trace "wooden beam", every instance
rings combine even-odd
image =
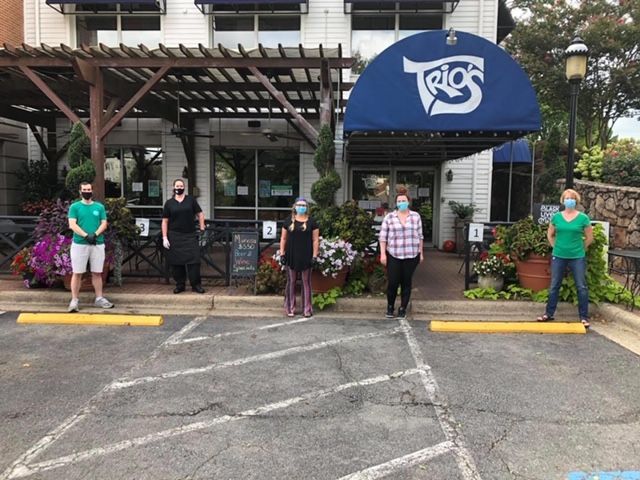
[[[94,86],[96,81],[97,71],[97,67],[92,65],[91,65],[81,58],[75,57],[71,62],[75,73],[80,80],[90,85]]]
[[[122,100],[118,97],[111,97],[110,101],[102,118],[102,123],[104,124],[110,120],[113,116],[115,112],[118,107],[122,102]]]
[[[96,73],[95,83],[90,86],[90,127],[89,135],[91,150],[91,158],[95,167],[96,174],[93,186],[94,195],[97,200],[103,201],[105,196],[104,173],[105,156],[104,147],[104,140],[101,131],[103,111],[104,93],[103,79],[102,72],[98,70]]]
[[[35,125],[30,122],[28,125],[42,152],[50,164],[52,163],[52,158],[51,154],[40,133]]]
[[[6,105],[0,105],[0,117],[2,117],[24,123],[32,123],[36,125],[44,127],[48,129],[53,129],[55,126],[55,114],[44,113],[36,111],[37,112],[29,112],[25,110]]]
[[[323,60],[320,73],[320,99],[319,103],[320,117],[320,126],[328,125],[331,126],[332,124],[333,110],[332,106],[333,104],[332,99],[333,90],[331,87],[331,72],[327,62]]]
[[[101,138],[104,138],[124,117],[151,89],[155,85],[160,81],[169,70],[170,66],[164,66],[157,71],[127,102],[107,123],[102,129],[100,133]]]
[[[313,143],[317,144],[318,133],[312,125],[307,122],[305,118],[300,115],[295,108],[285,97],[283,93],[275,89],[275,87],[269,82],[268,78],[255,67],[248,67],[254,77],[259,80],[259,81],[276,101],[286,109],[300,129],[305,132],[305,136],[314,140]]]
[[[233,68],[237,69],[253,67],[264,69],[273,68],[283,69],[296,68],[319,69],[321,58],[301,58],[297,57],[279,58],[270,58],[216,57],[176,57],[172,58],[162,57],[95,57],[85,58],[85,60],[89,65],[101,68],[160,68],[166,66],[174,68]],[[25,66],[30,68],[51,67],[72,67],[71,58],[51,57],[22,57],[0,56],[0,67],[20,67]],[[350,58],[328,58],[330,68],[350,68],[354,61]]]
[[[301,129],[300,129],[298,125],[289,118],[286,118],[287,123],[299,134],[300,134],[303,140],[310,146],[315,149],[316,148],[316,144],[314,143],[314,139],[308,137],[306,133]]]
[[[61,99],[31,68],[23,66],[19,67],[23,74],[33,82],[68,118],[72,123],[82,122],[76,113]],[[88,134],[90,133],[87,127],[83,124],[85,130]]]

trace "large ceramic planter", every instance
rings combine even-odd
[[[502,276],[498,276],[478,275],[478,284],[479,288],[492,288],[497,291],[503,290],[504,283],[504,279]]]
[[[331,276],[325,276],[316,270],[312,270],[311,281],[312,289],[313,293],[325,293],[335,287],[343,287],[345,284],[348,271],[348,268],[343,268],[337,275],[335,278]]]
[[[517,260],[515,263],[519,282],[522,287],[530,289],[534,291],[539,291],[548,288],[550,284],[551,276],[550,256],[541,256],[531,254],[524,260]]]
[[[86,292],[93,291],[93,287],[91,279],[91,272],[85,272],[82,277],[82,280],[80,290],[82,292]],[[71,291],[71,282],[72,274],[68,274],[63,277],[63,281],[65,289]],[[105,268],[103,269],[102,276],[103,286],[106,285],[109,274],[109,269],[105,264]]]

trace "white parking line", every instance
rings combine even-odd
[[[57,427],[48,433],[10,465],[0,476],[0,480],[6,480],[12,477],[13,473],[24,468],[39,455],[44,452],[47,448],[61,437],[67,431],[84,419],[88,415],[95,410],[95,403],[108,391],[111,384],[109,384],[86,402],[82,409],[66,419]],[[179,331],[169,337],[156,348],[147,359],[131,368],[128,374],[132,374],[140,366],[153,359],[169,344],[168,342],[177,340],[202,323],[207,317],[197,317]]]
[[[312,318],[300,318],[289,321],[271,324],[254,328],[216,334],[215,335],[194,337],[178,340],[171,343],[172,345],[176,345],[221,338],[249,333],[277,328],[282,326],[286,326],[306,322],[314,319]]]
[[[200,374],[223,368],[242,365],[255,362],[275,359],[299,353],[312,351],[344,343],[395,334],[402,331],[401,326],[393,329],[383,331],[357,335],[348,337],[343,337],[332,340],[306,345],[294,347],[282,350],[219,363],[210,364],[202,367],[192,368],[162,373],[161,375],[140,377],[132,379],[124,378],[113,382],[107,387],[110,391],[114,391],[139,385],[188,375]]]
[[[455,446],[456,460],[462,476],[466,480],[482,480],[474,461],[469,451],[466,446],[462,432],[450,411],[448,406],[444,398],[440,393],[439,388],[430,368],[425,363],[420,347],[414,334],[411,325],[405,320],[399,320],[402,329],[417,367],[420,368],[420,375],[421,379],[430,401],[434,406],[441,427],[448,441],[452,442]]]
[[[386,462],[342,477],[337,480],[371,480],[383,478],[399,470],[405,470],[413,466],[426,462],[451,451],[456,448],[453,442],[446,441],[441,443]]]
[[[140,446],[192,432],[199,431],[223,424],[262,415],[277,410],[289,407],[306,401],[318,399],[332,395],[348,389],[364,386],[368,386],[424,372],[421,368],[413,368],[386,375],[382,375],[358,381],[351,382],[325,389],[318,390],[277,402],[272,403],[256,408],[243,411],[233,415],[225,415],[205,421],[197,422],[104,446],[78,452],[68,455],[30,465],[23,463],[14,467],[6,479],[11,480],[58,468],[67,466],[134,447]]]

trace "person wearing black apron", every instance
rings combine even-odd
[[[201,236],[205,230],[205,219],[201,208],[195,198],[185,194],[185,182],[181,179],[176,179],[173,184],[173,190],[174,196],[165,203],[163,210],[163,215],[161,228],[164,248],[168,250],[168,258],[176,285],[173,291],[176,294],[184,292],[187,274],[193,291],[199,293],[205,292],[201,285],[200,266],[200,255],[199,238],[195,228],[194,219],[197,216]]]

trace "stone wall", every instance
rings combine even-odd
[[[610,223],[610,248],[640,248],[640,188],[617,186],[595,182],[575,180],[574,189],[580,193],[585,211],[593,220],[606,221]]]

